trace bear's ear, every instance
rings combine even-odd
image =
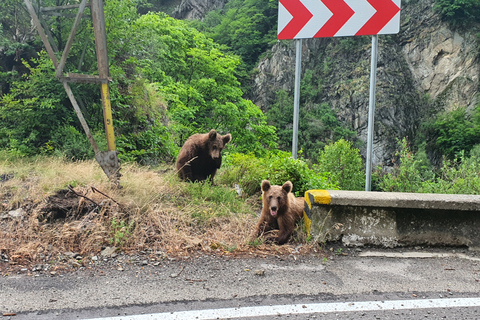
[[[222,138],[224,145],[231,141],[231,137],[232,138],[230,133],[225,135]]]
[[[263,180],[261,184],[261,188],[263,192],[265,192],[269,190],[271,186],[269,181],[267,180]]]
[[[215,129],[211,129],[208,135],[210,141],[211,140],[213,141],[216,140],[217,136],[217,133]]]
[[[293,184],[289,181],[288,181],[283,184],[282,189],[287,193],[291,192],[293,188]]]

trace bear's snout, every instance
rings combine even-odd
[[[270,212],[272,216],[276,216],[278,208],[275,206],[271,206],[270,208]]]

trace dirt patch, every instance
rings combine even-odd
[[[95,210],[98,210],[99,206],[91,201],[85,200],[74,192],[68,189],[58,190],[54,195],[45,198],[45,203],[40,205],[38,219],[42,222],[52,222],[58,219],[77,219]]]

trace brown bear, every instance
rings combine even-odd
[[[213,183],[213,180],[217,170],[221,167],[222,159],[221,152],[225,146],[231,139],[231,134],[222,135],[218,134],[216,130],[212,129],[209,133],[203,134],[195,134],[189,137],[181,149],[177,158],[176,165],[176,169],[181,180],[194,182],[197,181],[204,181],[208,179]]]
[[[295,197],[293,193],[292,194],[293,184],[289,181],[285,182],[283,186],[275,185],[271,185],[268,180],[263,180],[261,185],[263,202],[263,207],[260,219],[255,228],[255,231],[251,238],[252,241],[258,237],[263,233],[270,230],[279,230],[278,236],[275,241],[277,244],[283,244],[288,241],[295,227],[296,222],[303,217],[304,205],[305,205],[303,197]]]

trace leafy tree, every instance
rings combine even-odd
[[[26,71],[22,64],[21,59],[28,59],[35,54],[33,39],[37,32],[31,27],[29,15],[23,5],[23,0],[2,0],[0,3],[0,96],[9,92],[11,82],[18,78],[17,70],[21,73]]]
[[[264,154],[264,148],[276,147],[275,128],[266,124],[266,118],[258,107],[248,100],[243,99],[235,73],[239,60],[235,56],[223,53],[218,45],[183,21],[176,20],[163,14],[147,14],[137,20],[134,27],[137,35],[133,44],[135,48],[135,58],[141,68],[140,74],[146,74],[150,81],[157,83],[158,89],[168,105],[168,115],[171,122],[172,129],[176,134],[176,140],[179,146],[193,133],[206,132],[213,128],[221,132],[230,132],[233,137],[232,147],[236,147],[240,151],[251,151]]]
[[[38,66],[34,67],[25,61],[25,67],[29,70],[30,74],[24,76],[23,81],[16,81],[12,83],[12,86],[9,94],[4,95],[0,102],[0,118],[2,122],[0,129],[0,148],[16,150],[19,154],[33,154],[38,152],[39,148],[50,140],[52,135],[52,131],[58,126],[71,123],[73,121],[72,114],[67,112],[62,106],[67,100],[67,96],[61,84],[54,76],[53,64],[43,51],[38,59],[31,60]]]
[[[195,24],[198,29],[204,32],[218,43],[225,45],[242,58],[246,65],[246,70],[251,70],[261,54],[267,50],[276,39],[276,33],[278,2],[270,0],[232,0],[227,2],[224,9],[208,12],[203,22]]]

